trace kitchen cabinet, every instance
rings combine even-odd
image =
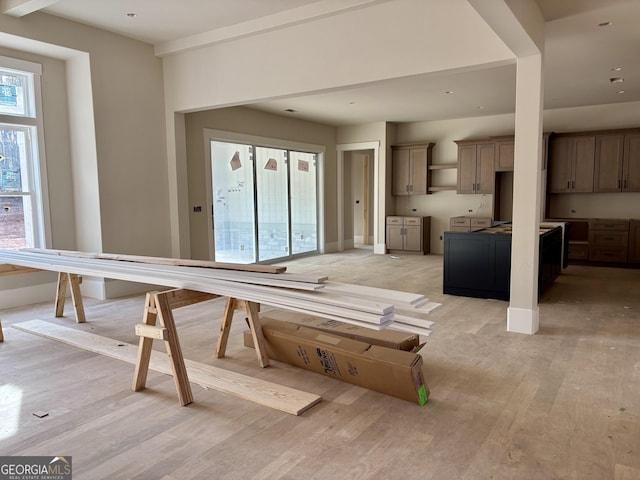
[[[602,262],[627,263],[629,239],[629,221],[621,219],[589,219],[589,261]]]
[[[629,225],[629,234],[628,257],[628,262],[633,263],[640,263],[640,220],[630,220]]]
[[[495,143],[492,139],[485,142],[469,141],[457,141],[458,147],[457,193],[462,194],[493,194],[495,190],[495,166],[494,168]]]
[[[510,300],[511,254],[512,237],[509,228],[498,226],[475,232],[444,232],[443,293],[463,296],[504,300]],[[562,227],[558,227],[541,229],[539,239],[538,292],[542,293],[555,279],[560,274],[562,267]]]
[[[510,171],[514,171],[514,138],[509,138],[511,139],[496,140],[495,145],[495,172]]]
[[[422,144],[400,145],[392,146],[392,195],[412,195],[425,194],[429,193],[430,177],[431,173],[429,167],[431,163],[433,143]]]
[[[594,192],[618,192],[622,191],[623,185],[623,169],[624,157],[623,153],[624,143],[624,135],[620,134],[611,134],[607,135],[597,135],[595,145],[594,187]]]
[[[549,174],[549,193],[574,193],[593,192],[594,188],[595,148],[596,139],[594,135],[557,135],[550,143]]]
[[[388,216],[386,220],[386,248],[391,253],[399,252],[419,254],[428,254],[430,250],[430,217],[402,216]]]
[[[594,192],[629,192],[640,191],[640,134],[625,135],[621,134],[605,134],[596,136],[595,170],[594,175]]]
[[[635,133],[633,134],[625,134],[623,172],[622,192],[640,192],[640,133]]]

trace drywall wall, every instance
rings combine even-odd
[[[326,150],[322,166],[323,174],[319,178],[324,180],[320,187],[324,192],[324,251],[336,250],[337,239],[336,211],[337,207],[335,191],[336,185],[336,140],[335,128],[319,124],[301,121],[283,116],[271,114],[244,107],[233,107],[185,114],[185,122],[188,180],[188,201],[190,206],[205,206],[201,212],[195,212],[190,207],[189,220],[189,233],[191,254],[194,259],[209,259],[209,225],[207,217],[211,207],[207,200],[207,183],[204,129],[218,130],[251,136],[324,146]]]
[[[0,46],[23,52],[25,59],[34,54],[56,59],[58,63],[52,68],[43,68],[43,101],[45,109],[45,135],[48,165],[53,247],[101,250],[108,252],[168,256],[172,252],[168,214],[167,174],[162,71],[162,61],[155,56],[151,45],[39,12],[20,18],[0,15]]]

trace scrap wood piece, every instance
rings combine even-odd
[[[0,276],[28,273],[41,271],[40,269],[21,266],[20,265],[4,264],[0,264]]]
[[[252,264],[243,264],[185,259],[177,259],[161,257],[143,256],[120,254],[97,253],[50,249],[25,248],[20,250],[22,251],[62,256],[70,256],[82,258],[88,258],[114,260],[142,263],[149,263],[165,265],[184,266],[193,266],[207,268],[216,268],[220,269],[277,274],[285,272],[287,267],[283,266],[262,265]]]
[[[189,378],[193,383],[294,415],[299,415],[320,401],[320,396],[233,372],[220,368],[189,360],[185,360]],[[53,324],[39,320],[32,320],[12,325],[14,328],[50,339],[133,364],[137,361],[137,345],[120,342],[112,339],[78,330]],[[152,351],[149,368],[160,373],[171,374],[171,369],[166,353]]]

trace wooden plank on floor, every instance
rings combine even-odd
[[[270,382],[258,379],[194,361],[185,360],[190,382],[225,393],[294,415],[299,415],[320,401],[320,396]],[[14,328],[50,339],[133,364],[137,361],[138,346],[78,330],[38,320],[32,320],[11,325]],[[149,368],[154,371],[166,374],[172,373],[167,354],[153,350]]]

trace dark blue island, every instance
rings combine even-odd
[[[444,266],[443,293],[471,297],[509,300],[510,294],[511,260],[511,224],[501,224],[483,230],[472,232],[444,232]],[[540,227],[538,296],[550,285],[561,272],[563,265],[563,228],[559,226]]]

